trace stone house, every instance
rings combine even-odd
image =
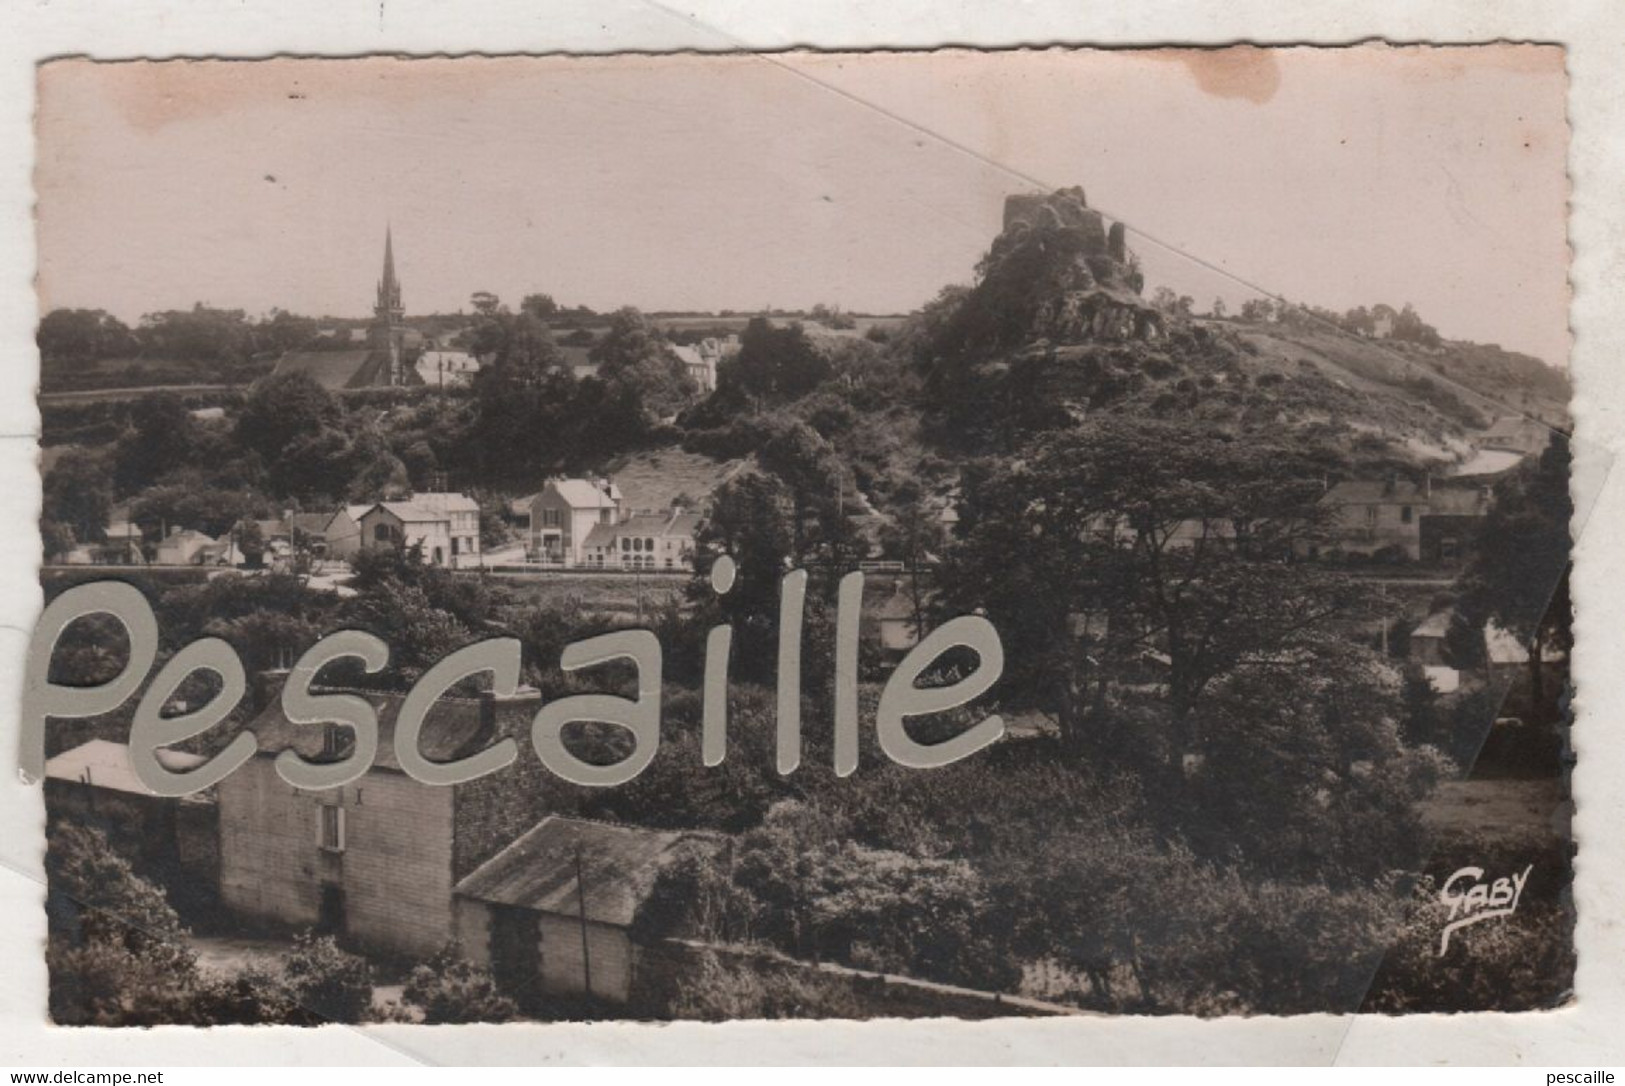
[[[1488,512],[1490,493],[1482,486],[1436,486],[1429,477],[1420,484],[1392,477],[1384,481],[1352,480],[1333,485],[1321,501],[1333,509],[1332,526],[1334,546],[1346,553],[1370,556],[1386,551],[1410,560],[1452,565],[1461,561],[1481,518]]]
[[[102,739],[93,739],[48,759],[45,769],[45,803],[50,818],[101,829],[120,852],[135,859],[141,870],[160,879],[178,905],[211,902],[218,879],[219,852],[216,797],[212,789],[177,798],[152,795],[134,774],[127,745]],[[158,750],[159,763],[176,772],[194,769],[206,760],[200,755],[174,750]]]
[[[716,834],[657,830],[550,815],[458,883],[455,890],[456,930],[459,944],[468,959],[491,968],[506,989],[519,992],[533,986],[552,994],[584,994],[623,1003],[636,991],[639,951],[630,930],[639,907],[646,900],[671,852],[684,842],[718,842]]]
[[[694,346],[674,344],[669,347],[682,364],[685,372],[703,394],[713,391],[716,386],[715,358],[708,359]]]
[[[222,903],[237,914],[271,924],[329,931],[356,945],[387,953],[427,957],[453,937],[453,887],[547,814],[544,801],[554,784],[528,747],[530,723],[540,703],[539,693],[529,689],[516,698],[441,699],[430,711],[422,733],[421,752],[432,761],[450,761],[475,752],[508,735],[521,742],[521,756],[502,770],[454,787],[426,785],[404,774],[394,753],[394,729],[402,695],[362,691],[379,715],[379,748],[373,766],[351,785],[317,791],[296,790],[277,774],[273,763],[281,750],[292,750],[311,760],[342,758],[352,742],[348,728],[293,725],[275,697],[250,723],[259,743],[259,753],[218,785]]]
[[[528,550],[536,560],[549,564],[576,567],[584,564],[586,540],[596,525],[617,525],[623,518],[623,498],[619,489],[610,480],[556,479],[549,481],[531,501],[529,524]]]

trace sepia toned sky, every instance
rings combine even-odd
[[[1092,205],[1127,223],[1151,283],[1235,306],[1250,293],[1223,272],[1295,300],[1331,307],[1410,302],[1446,336],[1498,343],[1563,365],[1568,351],[1564,73],[1560,49],[1525,45],[1440,49],[1371,47],[1344,49],[971,53],[126,63],[52,62],[39,72],[37,193],[41,305],[104,308],[133,323],[144,312],[203,303],[263,313],[274,306],[312,315],[365,316],[390,223],[408,313],[466,310],[470,293],[487,289],[511,303],[536,290],[567,304],[653,309],[796,308],[823,302],[867,312],[906,312],[972,272],[997,231],[1005,194],[1081,183]]]

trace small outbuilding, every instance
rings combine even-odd
[[[630,930],[639,908],[652,891],[664,863],[684,840],[712,840],[709,835],[598,822],[554,815],[544,819],[457,884],[454,907],[458,941],[468,959],[491,968],[505,988],[515,991],[537,988],[549,994],[584,995],[625,1003],[634,991],[637,955]]]

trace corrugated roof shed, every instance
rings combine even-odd
[[[579,900],[584,895],[587,920],[623,927],[630,925],[637,909],[652,888],[670,850],[693,834],[549,816],[461,881],[454,891],[459,895],[481,901],[573,917],[582,916]],[[576,873],[578,854],[582,876],[579,892]]]

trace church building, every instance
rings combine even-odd
[[[297,350],[286,352],[276,365],[275,374],[305,372],[328,390],[397,386],[423,383],[415,364],[423,349],[423,336],[405,324],[400,280],[396,276],[391,230],[386,229],[382,277],[377,282],[373,321],[368,331],[365,348],[326,350]]]

